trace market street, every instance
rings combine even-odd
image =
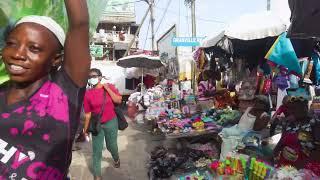
[[[117,169],[113,167],[113,162],[110,153],[105,149],[103,152],[102,169],[103,175],[101,176],[107,179],[128,180],[143,180],[148,179],[147,168],[147,164],[149,157],[149,152],[155,147],[164,143],[168,144],[173,142],[167,141],[163,141],[163,138],[154,136],[152,136],[150,132],[147,132],[147,128],[144,126],[138,125],[134,123],[130,123],[129,127],[124,131],[119,133],[118,141],[119,145],[119,150],[121,161],[121,167]],[[92,179],[92,175],[90,171],[91,163],[92,150],[91,143],[86,142],[77,144],[81,146],[81,150],[73,152],[73,160],[70,169],[71,176],[73,180],[83,180]]]

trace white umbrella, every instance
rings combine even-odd
[[[165,64],[161,61],[159,56],[156,57],[142,54],[140,55],[135,55],[127,56],[118,60],[117,65],[124,68],[130,68],[134,67],[138,68],[142,68],[142,86],[143,87],[143,81],[144,69],[154,69],[159,68],[164,66]],[[144,89],[142,88],[142,92]]]
[[[140,55],[135,55],[127,56],[118,60],[117,65],[126,68],[130,68],[135,67],[139,68],[152,69],[160,68],[160,67],[164,66],[164,63],[161,61],[159,56],[155,57],[142,54]]]

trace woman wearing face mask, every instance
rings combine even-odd
[[[9,82],[1,85],[0,90],[0,142],[1,146],[0,179],[38,179],[61,180],[66,179],[69,166],[71,162],[71,153],[73,141],[79,122],[79,118],[90,66],[89,41],[89,18],[86,0],[64,0],[68,16],[69,26],[67,36],[59,24],[49,17],[41,16],[25,16],[17,22],[6,38],[6,43],[2,51],[2,58],[10,78]]]
[[[120,165],[120,161],[118,151],[117,139],[118,129],[118,122],[114,108],[114,103],[119,105],[122,101],[122,97],[117,90],[114,85],[110,84],[101,84],[102,76],[102,72],[98,69],[91,69],[89,74],[89,78],[88,83],[94,88],[87,90],[85,95],[84,104],[84,108],[86,115],[85,123],[85,127],[84,131],[87,132],[91,116],[91,113],[99,114],[104,104],[104,108],[102,111],[101,122],[102,128],[98,135],[92,137],[93,151],[93,174],[95,179],[101,179],[101,164],[103,145],[105,140],[107,148],[111,154],[114,160],[114,166],[119,169]]]

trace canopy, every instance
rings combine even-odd
[[[230,39],[249,40],[254,40],[277,36],[286,31],[287,27],[286,23],[279,18],[279,17],[275,15],[271,12],[267,11],[268,12],[264,12],[252,14],[247,14],[240,17],[236,20],[228,25],[225,31],[223,31],[211,37],[206,38],[202,43],[201,47],[206,48],[214,46],[221,40],[225,37]]]
[[[205,38],[202,42],[201,47],[206,48],[215,46],[224,36],[225,38],[225,31],[221,31],[223,32],[219,32],[218,34],[214,34],[213,36],[209,36]]]

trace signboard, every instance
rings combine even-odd
[[[159,54],[161,61],[165,63],[166,65],[162,73],[163,77],[163,78],[172,79],[178,79],[179,75],[179,65],[177,53],[177,47],[174,46],[173,47],[171,42],[174,37],[176,37],[176,27],[175,25],[169,29],[157,42],[157,43]]]
[[[105,10],[104,15],[103,21],[114,21],[112,20],[120,21],[124,21],[135,22],[135,3],[131,0],[108,0],[107,5]]]
[[[201,42],[204,38],[205,37],[173,37],[172,40],[172,46],[189,46],[191,47],[200,46]]]
[[[103,57],[104,53],[103,52],[103,45],[90,45],[90,53],[92,57],[96,57],[100,58]]]

